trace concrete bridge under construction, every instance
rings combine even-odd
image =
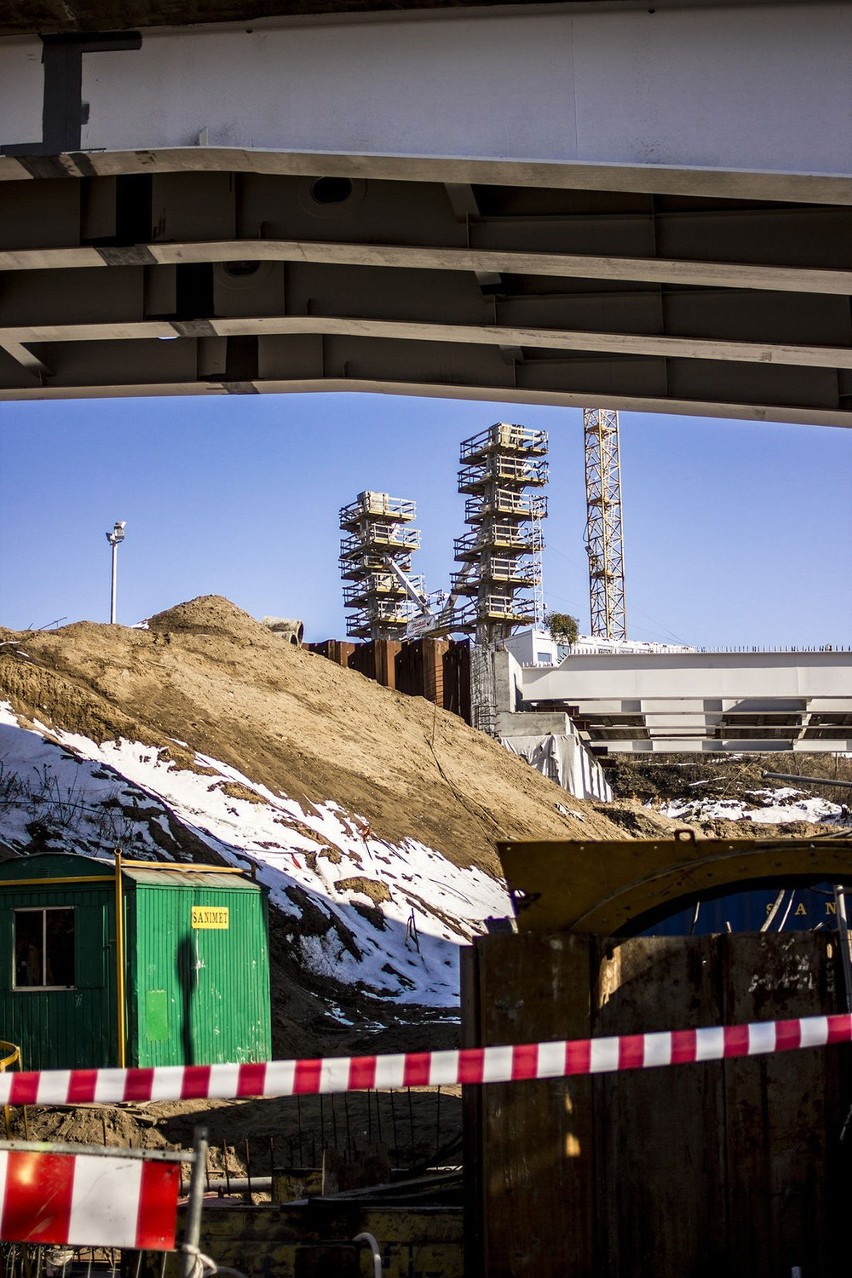
[[[599,753],[759,752],[790,751],[805,753],[852,752],[852,650],[705,652],[685,649],[642,651],[642,645],[579,647],[561,660],[547,650],[552,641],[540,635],[530,647],[531,631],[508,640],[509,651],[497,653],[499,732],[503,738],[579,734],[586,745]],[[538,659],[526,664],[533,651]]]
[[[852,424],[852,2],[848,0],[577,0],[519,5],[400,0],[0,0],[0,398],[33,399],[117,395],[362,390],[564,405],[587,405],[841,426]]]

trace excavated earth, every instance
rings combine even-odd
[[[421,698],[403,696],[316,655],[287,644],[226,599],[208,595],[151,617],[146,630],[81,622],[53,632],[0,633],[0,693],[24,719],[101,741],[122,738],[167,749],[179,767],[193,767],[196,752],[220,759],[273,790],[314,803],[331,800],[366,819],[377,836],[395,843],[412,836],[438,850],[456,865],[475,865],[492,874],[500,874],[493,843],[506,838],[609,838],[619,834],[603,812],[565,795],[502,747]],[[581,818],[559,811],[560,807],[578,810]]]

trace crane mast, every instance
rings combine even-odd
[[[610,640],[626,640],[626,620],[618,411],[609,409],[583,409],[587,514],[586,543],[589,567],[591,636]]]

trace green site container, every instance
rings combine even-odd
[[[266,888],[241,875],[214,868],[133,862],[121,864],[120,883],[124,936],[116,934],[117,873],[112,861],[69,854],[43,854],[0,863],[0,1038],[20,1046],[24,1069],[100,1067],[120,1065],[119,1010],[123,1000],[124,1065],[141,1066],[258,1062],[270,1058],[271,1038]]]

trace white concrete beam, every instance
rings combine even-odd
[[[19,340],[12,335],[0,332],[0,348],[4,351],[22,367],[37,378],[44,374],[49,374],[50,369]]]
[[[603,333],[511,326],[461,325],[314,316],[258,316],[209,320],[209,336],[276,335],[298,335],[311,334],[445,343],[515,349],[520,359],[523,347],[570,352],[600,352],[625,355],[641,355],[852,370],[852,348],[801,346],[612,333]],[[172,337],[181,326],[167,321],[144,321],[120,323],[58,324],[0,327],[0,347],[25,343],[119,341]]]
[[[808,4],[717,5],[679,10],[528,12],[486,10],[391,16],[382,21],[340,16],[313,22],[268,21],[241,27],[144,31],[139,48],[84,53],[79,152],[151,152],[199,145],[255,151],[280,151],[577,166],[752,175],[754,193],[764,177],[847,176],[852,172],[852,84],[848,72],[852,42],[852,5],[816,2]],[[0,145],[20,147],[40,141],[41,44],[34,39],[0,40]],[[454,173],[444,166],[444,182],[476,182],[472,172]]]
[[[231,240],[219,241],[156,243],[137,246],[141,255],[149,257],[152,264],[170,265],[237,260],[302,262],[320,264],[542,276],[718,288],[730,288],[846,296],[852,293],[852,271],[789,266],[779,267],[751,263],[710,262],[584,254],[542,253],[324,241]],[[0,250],[0,270],[86,269],[110,265],[108,254],[88,245],[79,247]]]
[[[673,653],[570,656],[557,668],[511,666],[523,704],[560,703],[576,706],[576,716],[588,729],[590,739],[613,753],[656,751],[799,749],[810,752],[846,749],[852,726],[852,652],[822,651],[802,653]]]

